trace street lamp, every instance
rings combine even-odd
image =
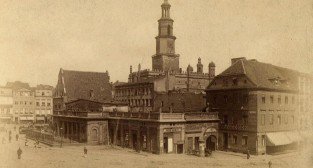
[[[62,146],[63,140],[62,142],[63,138],[62,140],[63,134],[63,127],[60,128],[61,132],[61,140],[60,147],[62,147]]]

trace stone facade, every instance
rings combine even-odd
[[[7,123],[12,122],[14,117],[13,116],[13,102],[12,89],[10,88],[4,87],[0,87],[0,122]]]
[[[281,152],[282,150],[295,148],[299,134],[297,133],[298,125],[298,79],[299,73],[295,71],[259,62],[255,60],[247,60],[243,58],[232,60],[232,65],[227,69],[216,77],[209,86],[207,90],[207,101],[212,111],[219,112],[221,121],[219,136],[219,147],[224,150],[229,150],[241,152],[248,150],[252,153],[257,154],[261,154],[275,152]],[[279,139],[289,139],[289,141],[282,141],[272,138],[276,135],[282,137]]]
[[[102,103],[89,100],[80,99],[78,100],[66,103],[65,109],[61,111],[54,111],[53,118],[54,131],[56,137],[61,137],[66,142],[71,142],[69,143],[75,142],[91,144],[108,144],[108,119],[104,117],[103,109],[103,105]]]
[[[46,123],[51,120],[51,117],[53,109],[53,104],[52,93],[54,88],[52,86],[44,85],[37,85],[36,89],[35,90],[35,96],[36,102],[35,113],[35,117],[36,123]]]

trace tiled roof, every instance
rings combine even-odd
[[[56,88],[57,92],[62,92],[62,96],[63,95],[67,96],[68,100],[69,101],[79,99],[89,99],[100,102],[106,101],[111,99],[112,93],[111,94],[112,87],[110,83],[110,78],[107,72],[106,73],[100,72],[87,72],[79,71],[65,70],[61,69],[60,71],[58,84]],[[91,91],[93,96],[91,98]]]
[[[22,88],[30,90],[32,90],[32,89],[28,83],[25,83],[20,81],[17,81],[13,82],[7,82],[6,86],[4,87],[10,88],[14,90],[22,89]]]
[[[53,90],[54,89],[53,86],[40,84],[41,85],[37,85],[36,89],[41,90]]]
[[[258,88],[278,89],[287,90],[297,90],[298,88],[298,77],[301,73],[294,70],[293,70],[276,66],[271,64],[259,62],[255,60],[248,60],[243,59],[239,60],[227,69],[217,76],[218,77],[229,76],[244,75],[248,77]],[[275,82],[277,81],[278,83]]]

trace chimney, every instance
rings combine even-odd
[[[246,60],[246,58],[244,57],[240,57],[236,58],[232,58],[231,61],[231,65],[235,64],[237,61],[242,60]]]
[[[132,72],[132,66],[130,66],[130,75]]]

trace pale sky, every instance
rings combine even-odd
[[[26,0],[0,0],[0,85],[4,85],[8,81],[20,80],[35,85],[40,83],[55,86],[57,81],[57,76],[60,68],[85,71],[104,71],[108,70],[112,81],[127,81],[130,64],[135,71],[139,62],[143,68],[151,68],[151,57],[155,52],[155,37],[158,31],[157,21],[161,15],[161,5],[164,0]],[[189,63],[195,68],[198,57],[201,57],[206,71],[209,61],[215,61],[217,74],[226,69],[230,64],[230,58],[237,57],[245,57],[313,74],[313,0],[169,0],[172,6],[171,11],[171,16],[174,21],[174,34],[177,38],[176,43],[176,53],[180,54],[180,65],[184,70]]]

